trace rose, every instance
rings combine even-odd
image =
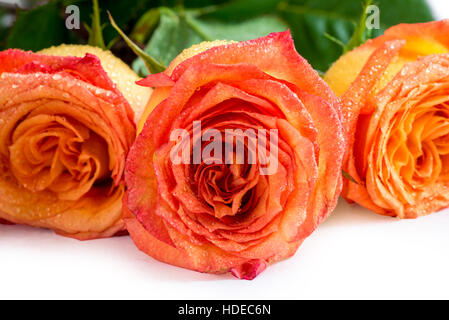
[[[53,229],[60,234],[80,239],[88,239],[111,236],[124,230],[124,224],[121,218],[121,202],[125,187],[123,176],[126,156],[135,138],[134,114],[132,108],[102,67],[98,57],[87,52],[93,52],[102,58],[102,63],[108,68],[113,67],[114,73],[120,74],[119,89],[132,97],[131,87],[141,90],[132,83],[139,78],[122,62],[107,52],[85,46],[64,46],[47,50],[44,55],[16,50],[0,52],[0,218],[9,222]],[[138,100],[133,99],[133,108],[139,110]],[[84,58],[73,57],[82,53]],[[71,53],[72,57],[62,57]]]
[[[270,264],[292,256],[303,242],[330,213],[336,205],[341,188],[341,164],[345,148],[338,100],[307,62],[296,52],[290,32],[272,34],[265,38],[239,43],[213,42],[195,46],[178,57],[164,73],[151,76],[139,83],[149,87],[157,87],[148,104],[143,121],[142,130],[131,150],[127,161],[126,176],[128,190],[125,197],[125,222],[129,232],[139,248],[151,256],[166,263],[202,272],[213,273],[231,272],[238,278],[253,279]],[[278,162],[275,171],[262,174],[265,163],[259,160],[252,164],[248,159],[239,165],[234,161],[226,162],[225,158],[234,160],[243,155],[234,149],[234,154],[211,154],[197,163],[194,145],[198,146],[194,132],[199,120],[204,138],[209,130],[215,129],[214,145],[222,145],[227,130],[264,130],[278,133],[278,144],[272,144],[271,136],[265,142],[268,159]],[[181,151],[194,151],[181,162],[172,160]],[[197,150],[206,151],[212,142],[209,136]],[[188,137],[179,144],[171,138],[177,137],[180,130]],[[254,144],[246,141],[244,154],[252,153]],[[219,164],[206,162],[214,158]],[[178,148],[185,142],[184,148]]]
[[[437,22],[397,26],[388,30],[385,35],[370,41],[345,55],[330,69],[325,78],[338,95],[342,95],[346,131],[350,142],[344,169],[351,178],[345,182],[344,197],[351,202],[356,202],[380,214],[402,218],[413,218],[432,213],[449,206],[448,178],[449,128],[449,20]]]

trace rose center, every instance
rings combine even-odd
[[[13,174],[19,183],[25,188],[33,192],[40,192],[46,190],[57,194],[61,200],[76,201],[90,191],[94,184],[106,179],[109,173],[109,157],[106,143],[100,136],[70,117],[50,115],[36,115],[23,120],[17,127],[12,136],[12,143],[10,147],[10,163]]]
[[[256,188],[260,177],[259,166],[256,164],[207,164],[203,161],[200,165],[194,166],[192,172],[194,172],[193,181],[193,187],[197,189],[198,196],[209,206],[214,209],[212,211],[216,218],[221,219],[225,217],[231,217],[239,215],[243,215],[251,210],[255,204]]]
[[[407,114],[400,114],[396,117],[389,143],[390,158],[400,176],[413,188],[420,188],[432,185],[436,183],[449,178],[449,157],[449,102],[441,97],[432,97],[423,101]]]

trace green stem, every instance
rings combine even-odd
[[[186,14],[185,19],[186,23],[190,26],[193,31],[195,32],[206,41],[210,41],[214,40],[205,32],[202,29],[195,20],[195,19],[188,14]]]
[[[100,12],[99,7],[98,0],[93,0],[93,8],[92,23],[92,27],[90,28],[88,44],[92,46],[100,47],[101,49],[105,50],[106,48],[102,32],[103,29],[101,25],[100,16]]]
[[[108,14],[111,24],[137,56],[139,56],[144,62],[150,72],[154,74],[163,72],[166,68],[166,66],[160,63],[155,59],[145,52],[128,37],[118,26],[115,22],[109,11]]]
[[[344,48],[344,53],[346,53],[352,50],[361,45],[365,42],[366,36],[366,30],[367,8],[372,4],[372,0],[366,0],[363,6],[362,10],[362,14],[357,25],[353,35],[352,36],[349,42]]]
[[[211,6],[195,9],[189,9],[188,11],[192,16],[196,17],[213,13],[220,9],[223,6],[217,5],[213,5]]]

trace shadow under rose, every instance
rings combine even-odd
[[[129,236],[124,236],[107,239],[92,240],[84,242],[59,236],[48,230],[18,225],[9,226],[0,224],[0,252],[4,252],[3,247],[8,246],[10,250],[18,250],[17,255],[24,256],[29,256],[32,261],[34,256],[39,256],[38,262],[43,268],[52,267],[59,267],[64,268],[67,263],[73,268],[88,269],[93,273],[101,273],[101,269],[107,264],[110,273],[123,273],[123,270],[128,271],[136,276],[150,280],[155,277],[158,281],[178,283],[182,282],[213,281],[234,279],[231,275],[223,276],[204,274],[171,266],[156,260],[139,251]],[[14,258],[14,254],[10,252],[10,256]]]
[[[393,223],[401,220],[394,218],[377,214],[356,204],[348,204],[345,200],[341,198],[337,207],[333,213],[319,228],[346,227],[349,225],[374,224]]]

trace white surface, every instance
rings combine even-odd
[[[221,276],[205,275],[169,266],[158,262],[139,252],[128,237],[86,242],[81,242],[56,236],[49,231],[13,226],[0,226],[0,298],[49,298],[188,299],[323,299],[331,298],[346,299],[370,298],[377,299],[402,298],[449,299],[449,231],[449,212],[436,214],[419,220],[402,221],[377,215],[355,206],[348,206],[343,200],[334,215],[321,226],[313,236],[306,241],[296,256],[291,259],[273,266],[252,282],[235,280],[232,276]]]
[[[355,206],[350,206],[342,202],[332,217],[322,225],[312,237],[307,240],[294,258],[271,267],[253,282],[235,280],[230,276],[223,277],[200,274],[162,264],[139,252],[128,237],[86,242],[81,242],[56,236],[49,231],[35,229],[19,226],[0,226],[0,299],[24,298],[55,299],[83,298],[164,299],[323,299],[331,298],[344,299],[372,298],[377,299],[402,298],[449,299],[449,211],[416,220],[402,221],[380,216]],[[449,18],[449,0],[433,0],[432,4],[440,18]]]
[[[439,19],[449,19],[449,1],[447,0],[428,0],[428,1],[432,8],[434,12],[436,17]]]

